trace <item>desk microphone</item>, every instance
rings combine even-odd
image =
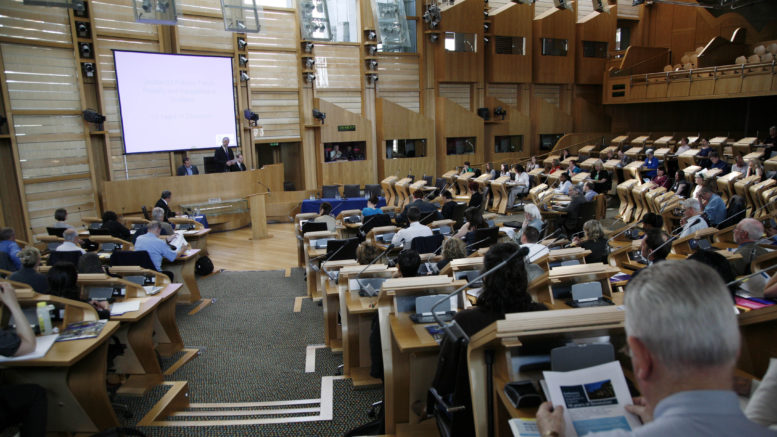
[[[625,229],[611,237],[607,240],[608,246],[610,241],[612,241],[621,235],[633,229],[638,225],[642,223],[642,219],[630,225]]]
[[[326,258],[324,262],[330,261],[329,260],[345,248],[349,244],[344,244],[336,250],[332,254],[326,253],[309,260],[309,265],[312,270],[317,271],[320,269],[314,265],[313,262],[321,259]],[[327,275],[331,277],[328,272],[324,269],[322,264],[321,268]]]
[[[266,189],[268,194],[272,193],[271,192],[270,188],[261,181],[259,180],[257,180],[257,182],[258,184]]]
[[[525,258],[529,253],[529,249],[525,247],[520,247],[507,258],[492,268],[476,277],[457,289],[443,297],[432,306],[430,310],[434,319],[441,328],[445,330],[446,334],[456,339],[457,334],[450,330],[452,325],[458,326],[455,322],[445,325],[439,317],[435,310],[443,303],[450,300],[450,298],[456,295],[463,290],[475,283],[482,280],[485,277],[500,269],[512,260],[517,257]]]
[[[479,244],[489,240],[490,237],[487,237],[483,239],[465,246],[465,249],[468,249]]]
[[[422,223],[427,219],[433,215],[438,213],[439,211],[435,209],[435,210],[430,212],[421,218],[419,219],[419,223]]]
[[[371,260],[357,275],[354,279],[356,280],[360,290],[360,296],[362,291],[368,296],[373,296],[377,295],[377,291],[369,284],[367,284],[367,287],[363,287],[362,283],[360,279],[367,269],[372,265],[379,259],[395,247],[394,244],[389,244],[382,252]]]
[[[730,288],[730,287],[734,286],[739,287],[743,283],[754,277],[773,269],[777,268],[777,265],[773,265],[757,271],[752,273],[730,282],[726,283],[726,286]]]
[[[655,249],[651,250],[650,255],[658,251],[666,245],[671,243],[679,238],[679,236],[673,234],[678,230],[676,229],[672,231],[672,233],[669,239],[660,245]],[[699,223],[702,219],[701,217],[697,217],[694,221],[689,227],[689,229]],[[681,229],[682,227],[678,228]]]
[[[562,231],[562,229],[563,228],[559,227],[549,235],[542,240],[540,241],[544,241],[552,237]],[[554,238],[550,243],[545,245],[545,246],[549,247],[558,240],[558,238]]]

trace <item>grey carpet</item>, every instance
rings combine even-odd
[[[165,379],[172,381],[189,381],[190,402],[254,402],[320,398],[321,377],[333,375],[342,358],[341,354],[333,354],[327,349],[317,349],[315,373],[305,373],[306,346],[313,344],[324,344],[322,308],[312,301],[304,299],[301,312],[293,313],[294,297],[306,295],[301,269],[293,269],[290,277],[285,279],[283,271],[257,272],[225,272],[200,279],[199,284],[203,296],[216,299],[215,303],[192,316],[187,314],[192,307],[180,304],[177,310],[178,325],[186,345],[201,348],[202,354]],[[148,435],[161,436],[262,435],[293,436],[308,435],[335,436],[369,420],[366,415],[369,404],[382,398],[382,389],[354,390],[349,380],[334,380],[334,418],[330,421],[247,426],[211,427],[144,427],[139,429]],[[124,425],[133,426],[165,394],[167,387],[157,387],[142,397],[117,396],[116,401],[127,405],[134,414],[132,419],[124,420]],[[177,357],[163,360],[163,367],[168,367]]]

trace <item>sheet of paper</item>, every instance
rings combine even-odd
[[[143,290],[144,289],[146,294],[148,295],[152,295],[156,294],[161,291],[164,287],[156,286],[143,286]]]
[[[509,420],[509,424],[512,431],[514,437],[541,437],[535,419],[523,418],[514,418]]]
[[[110,313],[113,317],[113,315],[121,315],[130,312],[139,310],[141,302],[138,300],[131,300],[133,301],[119,302],[114,303],[111,307]]]
[[[4,362],[19,361],[30,360],[44,357],[56,340],[59,334],[52,334],[50,335],[40,336],[36,338],[36,350],[28,354],[16,357],[8,357],[0,356],[0,363]]]
[[[631,430],[641,426],[638,417],[625,411],[624,406],[633,403],[619,361],[614,361],[609,363],[569,372],[543,372],[547,388],[547,392],[553,405],[564,405],[565,437],[583,436],[591,432],[600,432],[618,429]]]

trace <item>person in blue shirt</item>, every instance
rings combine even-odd
[[[12,271],[18,271],[21,267],[21,262],[17,255],[21,249],[15,241],[15,231],[11,228],[2,228],[0,231],[0,252],[5,252],[9,257],[13,267]]]
[[[645,172],[644,173],[645,177],[651,178],[651,179],[655,177],[657,173],[657,170],[660,164],[658,158],[654,157],[653,153],[653,149],[647,149],[646,154],[646,158],[644,162],[644,168]]]
[[[573,160],[571,160],[569,166],[567,170],[568,175],[571,177],[575,174],[582,172],[582,169],[577,165],[577,161]]]
[[[173,261],[188,248],[188,245],[183,245],[177,252],[171,249],[165,240],[160,239],[161,231],[161,226],[159,221],[151,221],[147,227],[147,232],[136,239],[135,246],[135,251],[144,251],[148,252],[149,256],[157,271],[162,272],[162,262],[163,258],[169,261]],[[172,273],[165,272],[173,281]]]
[[[371,216],[384,213],[381,209],[377,207],[379,200],[377,196],[373,195],[367,200],[367,207],[363,208],[362,212],[362,216],[365,217]]]
[[[708,164],[707,168],[712,169],[720,169],[721,173],[717,176],[722,176],[729,173],[730,169],[728,164],[724,161],[720,159],[718,152],[712,151],[709,155]]]
[[[594,200],[594,199],[598,194],[594,189],[593,183],[589,181],[585,183],[583,187],[583,191],[585,199],[586,202],[590,202]]]
[[[725,203],[720,196],[712,192],[712,190],[707,186],[703,186],[700,191],[700,196],[705,202],[704,212],[711,222],[713,226],[720,223],[726,219],[726,207]]]

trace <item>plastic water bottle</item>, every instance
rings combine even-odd
[[[48,306],[46,302],[38,302],[36,310],[40,329],[42,335],[47,335],[52,332],[52,328],[50,314]]]

